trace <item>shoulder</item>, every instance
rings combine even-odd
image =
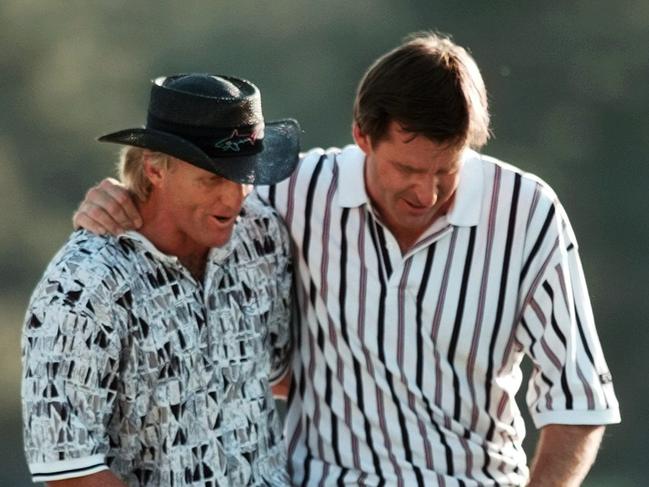
[[[80,303],[108,301],[110,296],[118,292],[120,287],[120,282],[127,283],[129,274],[128,263],[131,250],[121,244],[118,238],[110,236],[97,236],[83,230],[75,231],[49,263],[34,291],[30,303],[30,308],[41,304],[52,305],[58,303],[72,309]]]
[[[518,204],[516,209],[525,219],[527,232],[530,238],[535,238],[549,229],[548,235],[560,235],[576,246],[576,239],[565,210],[555,190],[544,180],[536,174],[524,170],[516,166],[483,154],[475,154],[484,168],[485,180],[485,187],[500,188],[499,200],[505,199],[508,205],[515,193]]]
[[[23,335],[26,354],[32,359],[39,360],[32,352],[42,345],[34,345],[39,338],[73,334],[79,332],[91,342],[97,336],[102,349],[114,337],[121,336],[125,329],[123,320],[117,318],[115,305],[130,289],[133,272],[119,265],[119,261],[113,258],[117,254],[116,238],[95,236],[84,231],[76,231],[51,261],[33,292],[25,315]],[[107,330],[121,330],[116,334],[108,333]]]
[[[335,170],[336,162],[338,157],[343,151],[336,147],[332,147],[325,149],[317,147],[301,154],[298,170],[298,175],[311,175],[317,172],[320,173],[323,171],[327,172],[331,172]]]
[[[263,200],[254,191],[245,201],[242,214],[238,223],[240,227],[240,234],[242,238],[255,241],[272,239],[283,246],[288,246],[289,240],[288,233],[282,220],[276,210]]]
[[[339,168],[339,157],[343,151],[335,146],[327,149],[315,148],[301,154],[300,161],[296,170],[288,181],[277,188],[277,192],[298,205],[306,199],[308,195],[314,191],[319,186],[323,184],[327,184],[335,178]]]
[[[493,186],[495,182],[502,184],[511,181],[522,198],[528,197],[532,197],[552,206],[558,202],[558,198],[555,192],[549,184],[540,177],[517,166],[488,155],[478,153],[471,151],[468,157],[473,163],[482,167],[485,175],[485,184]]]

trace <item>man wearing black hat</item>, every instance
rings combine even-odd
[[[259,90],[247,81],[231,77],[191,74],[159,78],[153,81],[146,128],[126,129],[98,139],[125,145],[119,165],[121,181],[137,196],[137,208],[144,222],[138,230],[112,237],[76,231],[53,259],[31,297],[23,333],[23,404],[25,451],[33,480],[66,486],[117,485],[288,485],[281,425],[268,387],[287,372],[291,343],[291,264],[288,235],[274,211],[255,197],[246,199],[250,184],[273,184],[287,177],[297,164],[299,126],[292,120],[263,123]]]

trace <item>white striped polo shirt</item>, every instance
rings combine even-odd
[[[364,155],[356,145],[342,149],[309,151],[291,178],[274,187],[258,189],[284,217],[296,246],[301,320],[286,431],[292,481],[297,485],[425,485],[460,486],[525,484],[528,474],[522,443],[526,428],[514,398],[523,380],[519,364],[526,354],[534,364],[526,400],[536,427],[548,424],[602,424],[620,422],[618,405],[597,334],[573,232],[564,211],[551,189],[537,178],[494,159],[466,150],[455,200],[448,214],[436,220],[404,256],[396,240],[373,212],[364,185]]]

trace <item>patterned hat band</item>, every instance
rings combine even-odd
[[[193,143],[211,157],[246,156],[260,153],[263,149],[264,130],[265,124],[261,122],[254,125],[220,128],[192,126],[163,120],[149,112],[147,118],[147,128],[176,135]]]

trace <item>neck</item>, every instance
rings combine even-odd
[[[448,212],[454,200],[454,195],[440,207],[435,213],[428,224],[420,228],[416,228],[400,225],[399,222],[390,221],[383,215],[378,206],[374,203],[374,208],[383,223],[396,239],[401,251],[404,256],[412,246],[418,241],[422,234],[432,226],[437,220]]]
[[[146,201],[137,203],[138,209],[143,219],[143,224],[138,231],[154,244],[157,249],[168,255],[176,256],[180,261],[190,272],[195,279],[202,281],[206,264],[209,248],[197,244],[178,228],[166,212],[161,211],[153,196]]]

